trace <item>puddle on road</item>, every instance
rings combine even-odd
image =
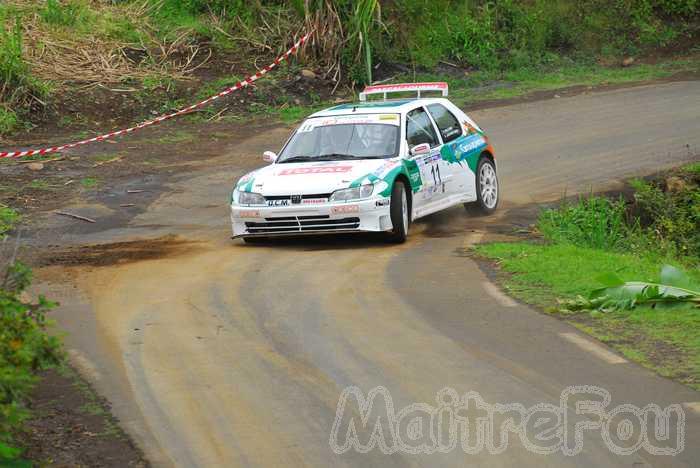
[[[72,247],[59,250],[48,250],[39,261],[40,266],[88,266],[101,267],[126,264],[141,261],[173,257],[189,253],[201,249],[199,242],[182,239],[177,236],[166,236],[154,239],[139,240],[106,244],[89,245]]]

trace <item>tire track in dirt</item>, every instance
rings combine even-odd
[[[484,110],[472,113],[494,140],[506,198],[501,214],[488,220],[471,218],[456,208],[415,223],[410,241],[401,247],[379,244],[370,236],[293,240],[252,247],[229,241],[225,197],[239,169],[233,161],[202,170],[176,182],[128,226],[71,238],[77,245],[100,241],[127,242],[145,234],[157,240],[153,255],[135,245],[125,244],[126,252],[140,252],[146,259],[110,260],[99,266],[68,267],[89,303],[99,343],[81,342],[83,354],[90,356],[90,346],[109,348],[108,353],[95,353],[99,367],[111,371],[129,390],[129,394],[97,385],[111,399],[120,402],[120,416],[141,424],[153,438],[144,442],[146,452],[158,465],[243,466],[453,466],[464,461],[464,454],[410,457],[351,453],[338,457],[329,450],[328,438],[339,392],[350,383],[367,390],[379,384],[389,387],[399,406],[418,401],[432,402],[436,391],[447,385],[480,392],[491,401],[531,403],[554,400],[557,387],[572,383],[570,371],[596,383],[612,378],[595,362],[578,357],[559,374],[548,375],[547,367],[560,369],[555,357],[572,353],[563,340],[552,340],[551,350],[534,347],[541,333],[560,331],[543,317],[526,327],[502,326],[503,308],[482,293],[483,276],[469,260],[456,256],[465,233],[514,223],[521,203],[556,197],[566,186],[570,192],[605,189],[625,176],[658,169],[658,154],[669,150],[668,163],[684,160],[683,145],[700,146],[698,127],[699,103],[690,103],[687,96],[700,95],[700,82],[686,82]],[[614,457],[593,440],[589,451],[577,458],[542,458],[515,446],[504,455],[474,457],[479,466],[599,466],[645,464],[649,459]],[[632,370],[614,385],[627,383],[666,390],[667,400],[682,393],[676,386],[663,387],[658,378]],[[270,138],[260,134],[242,144],[246,156],[270,148]],[[468,339],[472,319],[483,328],[487,351]],[[528,362],[531,348],[557,365]],[[178,234],[172,250],[159,240],[165,233]],[[95,249],[110,258],[112,246]],[[66,310],[61,321],[77,320]],[[525,313],[520,305],[506,310]],[[683,401],[697,401],[684,393]]]

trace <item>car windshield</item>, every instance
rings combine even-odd
[[[399,144],[399,126],[391,123],[351,122],[337,121],[327,125],[323,125],[324,121],[315,122],[311,119],[303,124],[290,140],[278,158],[278,163],[293,162],[338,160],[349,159],[381,159],[394,157],[398,154]]]

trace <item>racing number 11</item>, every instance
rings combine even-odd
[[[431,174],[433,178],[435,186],[437,190],[437,187],[441,186],[443,194],[444,193],[445,189],[440,172],[439,164],[439,160],[438,159],[431,167]]]
[[[442,184],[442,180],[440,174],[439,166],[436,162],[431,168],[431,174],[434,180],[434,184],[437,186]]]

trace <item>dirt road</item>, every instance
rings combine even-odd
[[[157,466],[553,466],[693,466],[700,457],[700,413],[686,409],[685,451],[675,457],[652,456],[643,450],[628,456],[615,455],[604,445],[600,432],[587,431],[578,456],[533,454],[514,436],[503,453],[466,455],[460,447],[432,455],[382,454],[377,447],[365,455],[352,450],[338,456],[328,444],[339,398],[343,389],[354,384],[364,392],[381,385],[390,392],[396,410],[420,401],[435,406],[436,392],[449,386],[461,394],[476,391],[489,403],[558,404],[561,392],[569,385],[596,385],[612,393],[612,404],[661,405],[700,402],[698,393],[657,376],[609,352],[565,324],[502,296],[463,251],[471,244],[511,225],[524,205],[576,192],[608,188],[623,177],[649,173],[700,153],[700,82],[680,82],[483,110],[472,114],[488,131],[496,147],[505,200],[499,215],[489,220],[471,218],[459,207],[417,222],[405,246],[385,245],[370,237],[306,239],[252,247],[228,239],[227,200],[234,179],[258,163],[262,150],[278,148],[290,129],[278,129],[255,135],[210,160],[204,169],[169,181],[165,192],[127,224],[76,232],[57,224],[62,246],[70,245],[83,257],[83,265],[46,267],[39,272],[43,290],[62,302],[58,321],[68,331],[73,360],[113,403],[117,415]],[[125,195],[117,192],[104,205],[118,204]],[[369,428],[356,427],[362,439],[369,440]],[[101,248],[78,246],[107,243]],[[566,422],[572,428],[580,416]]]

